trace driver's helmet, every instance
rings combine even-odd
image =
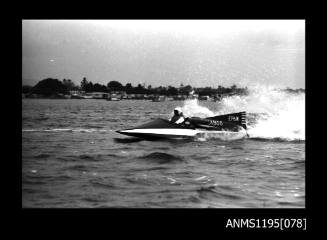
[[[174,113],[180,115],[182,114],[182,109],[179,107],[177,107],[174,109]]]

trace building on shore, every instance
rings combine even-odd
[[[107,98],[105,98],[109,101],[119,101],[123,99],[125,100],[129,99],[128,94],[127,95],[125,91],[113,91],[109,93]]]
[[[93,99],[107,99],[109,95],[109,93],[103,92],[92,92],[88,94],[90,95],[88,96],[92,96]]]
[[[87,93],[83,91],[70,91],[70,98],[73,99],[107,99],[109,94],[105,92],[91,92]]]
[[[181,94],[173,96],[173,100],[179,100],[177,101],[186,100],[198,99],[199,97],[199,95],[197,94],[191,93],[193,94],[185,94],[181,95]]]

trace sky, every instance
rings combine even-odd
[[[70,79],[79,85],[84,76],[94,83],[106,84],[110,81],[118,81],[123,84],[130,83],[135,86],[139,83],[155,87],[169,85],[178,87],[181,83],[195,87],[210,87],[238,85],[238,86],[267,85],[296,88],[305,88],[305,20],[22,20],[22,81],[24,85],[34,85],[39,81],[46,78]]]

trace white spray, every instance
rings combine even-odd
[[[251,138],[264,138],[269,139],[280,138],[286,140],[305,140],[305,94],[301,93],[293,94],[270,87],[257,86],[249,89],[249,95],[243,96],[233,96],[224,98],[221,102],[215,104],[219,104],[217,112],[213,112],[206,107],[200,106],[197,100],[186,100],[182,109],[186,116],[192,116],[205,117],[236,112],[245,111],[249,114],[256,114],[255,121],[253,124],[248,124],[248,133]]]

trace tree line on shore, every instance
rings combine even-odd
[[[124,85],[117,81],[109,81],[107,85],[103,85],[98,83],[93,84],[84,77],[80,84],[81,85],[76,85],[71,79],[64,79],[61,81],[57,79],[51,78],[44,79],[40,81],[34,86],[22,85],[22,93],[26,95],[36,94],[41,95],[46,97],[60,94],[65,95],[69,94],[73,91],[82,91],[86,93],[97,92],[103,92],[107,93],[118,92],[126,92],[126,94],[136,94],[159,95],[171,96],[180,95],[189,95],[191,92],[200,96],[209,96],[229,94],[236,94],[243,95],[248,93],[248,88],[237,87],[235,84],[229,87],[218,86],[217,88],[208,87],[194,88],[190,85],[184,86],[182,83],[178,88],[171,86],[165,86],[153,87],[150,85],[146,86],[143,84],[138,84],[137,86],[133,87],[131,83]],[[304,89],[298,89],[294,90],[288,88],[287,91],[294,92],[304,91]]]

